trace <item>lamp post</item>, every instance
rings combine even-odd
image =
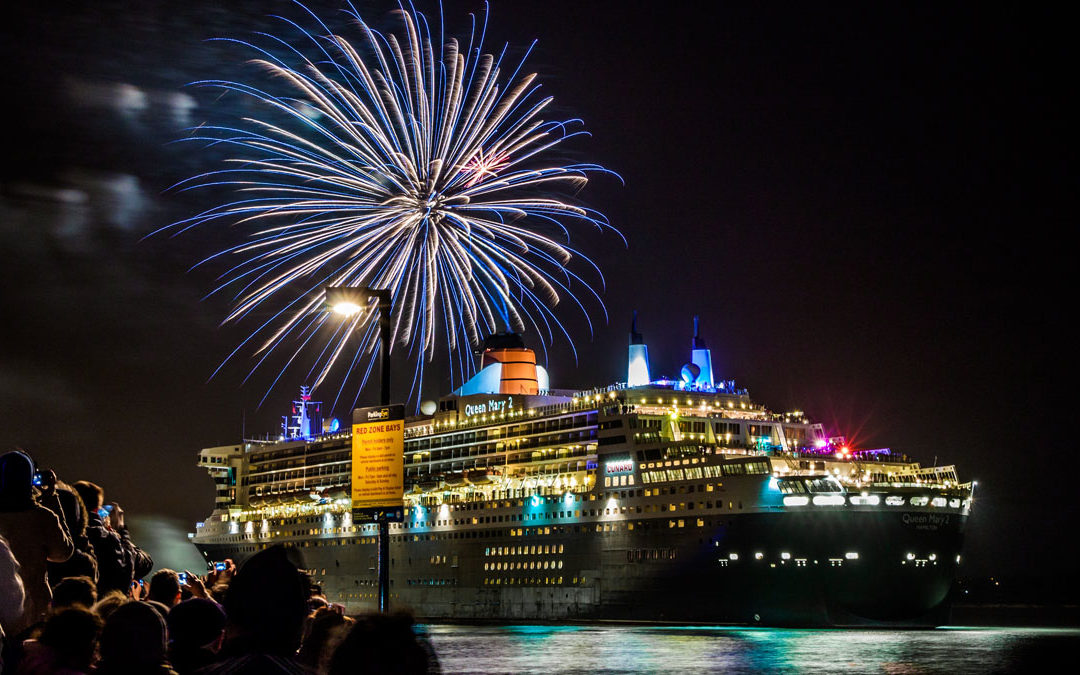
[[[379,321],[381,360],[380,368],[381,376],[381,392],[380,405],[390,405],[390,366],[389,362],[390,344],[390,291],[386,289],[374,289],[367,287],[340,287],[330,286],[325,289],[326,304],[333,312],[346,316],[352,316],[364,310],[371,296],[377,298],[377,307],[379,314]]]
[[[390,291],[386,289],[374,289],[367,287],[338,287],[330,286],[325,289],[326,304],[331,311],[346,316],[355,315],[368,306],[371,296],[377,299],[380,340],[381,360],[380,364],[381,382],[380,404],[387,407],[390,403],[390,365],[389,361],[390,345]],[[384,517],[377,519],[378,533],[377,539],[378,609],[385,614],[389,609],[389,569],[390,565],[389,544],[389,520],[384,513]]]

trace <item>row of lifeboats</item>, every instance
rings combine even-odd
[[[478,469],[466,471],[442,474],[439,478],[414,483],[410,491],[414,493],[425,492],[442,488],[451,488],[469,485],[485,485],[494,482],[499,476],[498,472],[491,469]]]
[[[287,504],[318,502],[325,500],[334,501],[340,499],[345,499],[349,497],[349,486],[344,484],[327,487],[319,490],[313,490],[309,488],[277,491],[260,494],[254,493],[249,495],[249,504],[254,507]]]
[[[324,500],[334,501],[349,498],[349,484],[339,484],[316,490],[305,488],[257,493],[253,487],[248,500],[250,506],[254,507],[301,503],[320,502]],[[497,471],[490,469],[479,469],[445,474],[436,479],[414,483],[409,491],[414,494],[445,488],[452,488],[470,485],[486,485],[495,481],[499,476]]]

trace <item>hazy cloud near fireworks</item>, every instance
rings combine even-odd
[[[50,410],[53,415],[68,419],[86,412],[86,405],[73,383],[62,374],[46,372],[39,364],[18,361],[0,363],[0,409],[8,411],[18,411],[22,409]]]
[[[128,122],[171,126],[178,130],[186,128],[192,124],[192,113],[198,106],[197,101],[190,95],[182,91],[144,88],[125,82],[94,81],[72,78],[67,80],[65,92],[71,103],[80,108],[111,111]]]

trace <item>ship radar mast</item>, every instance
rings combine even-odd
[[[323,424],[321,409],[321,402],[311,400],[311,388],[307,386],[300,386],[300,399],[292,402],[291,414],[282,417],[282,440],[297,439],[312,439],[322,432]]]

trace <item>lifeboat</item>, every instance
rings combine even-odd
[[[466,480],[471,484],[489,484],[497,477],[497,473],[495,471],[488,469],[482,469],[478,470],[471,470],[466,473]]]

